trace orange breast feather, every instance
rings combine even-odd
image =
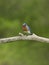
[[[23,31],[27,31],[27,28],[26,27],[22,27]]]

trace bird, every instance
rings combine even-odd
[[[32,35],[31,30],[30,32],[30,27],[25,23],[23,23],[22,28],[24,32],[25,33],[31,35]]]

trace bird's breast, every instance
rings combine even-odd
[[[22,27],[23,30],[26,31],[27,31],[27,28],[26,27]]]

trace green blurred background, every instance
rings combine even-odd
[[[9,37],[10,37],[18,35],[19,32],[23,32],[22,29],[22,24],[25,22],[30,26],[31,30],[31,31],[40,36],[47,37],[49,38],[49,0],[0,0],[0,38]],[[0,44],[0,65],[49,65],[49,44],[45,43],[42,43],[34,41],[14,41],[16,42],[12,42]]]

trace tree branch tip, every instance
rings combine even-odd
[[[24,34],[20,33],[19,34],[20,36],[24,36]]]

